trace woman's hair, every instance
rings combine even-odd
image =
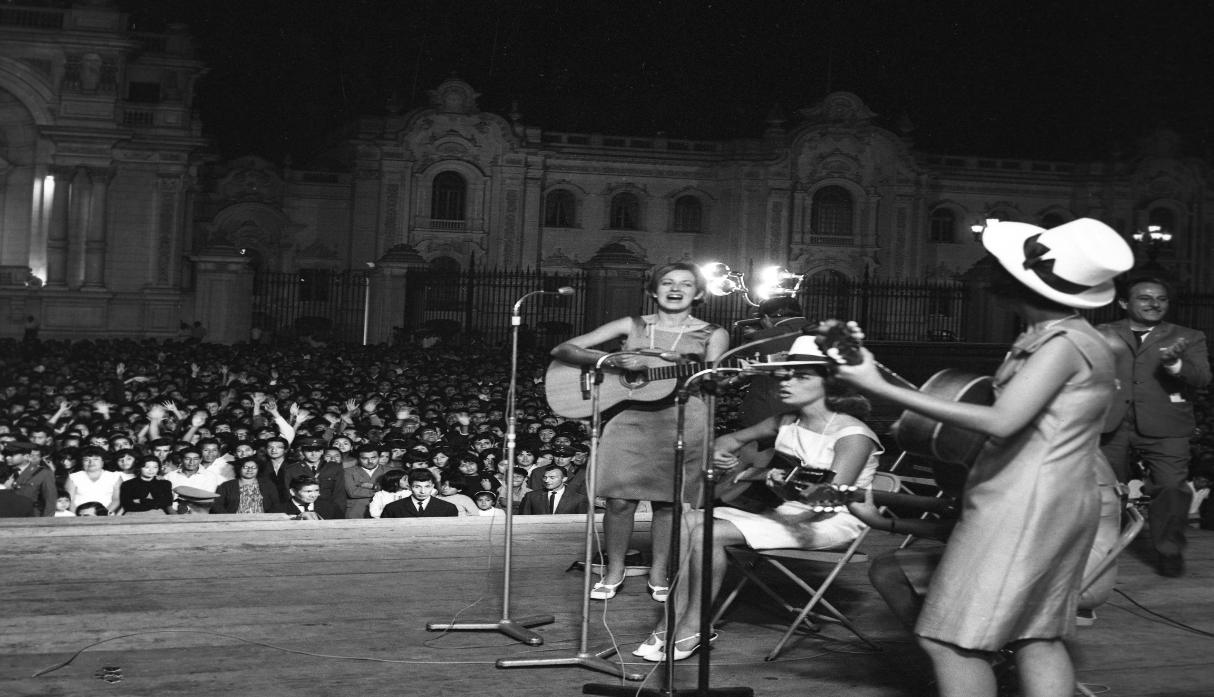
[[[663,277],[673,271],[687,271],[693,274],[696,284],[696,294],[701,295],[706,291],[707,281],[699,266],[690,262],[675,262],[662,265],[653,270],[646,284],[646,290],[651,296],[657,293],[658,285]]]
[[[871,411],[871,404],[867,398],[833,375],[829,375],[824,378],[825,398],[825,406],[832,411],[852,416],[859,419],[865,419]]]
[[[380,490],[391,493],[399,492],[401,489],[401,481],[407,473],[403,470],[398,470],[394,469],[386,472],[379,477],[377,481]]]
[[[994,273],[991,279],[990,292],[995,296],[1006,301],[1018,301],[1037,308],[1047,310],[1059,310],[1070,312],[1074,309],[1061,303],[1045,298],[1018,280],[997,261],[992,264],[994,268]]]

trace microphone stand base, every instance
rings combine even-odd
[[[634,688],[626,685],[594,683],[583,684],[583,694],[601,695],[607,697],[753,697],[754,693],[753,689],[748,687],[730,687],[706,688],[702,690],[695,688],[680,689],[674,688],[667,689],[657,688]]]
[[[553,623],[556,618],[552,615],[536,615],[527,617],[515,619],[504,618],[496,622],[477,623],[473,622],[447,623],[431,622],[426,625],[427,631],[497,631],[521,643],[534,646],[542,645],[544,639],[540,635],[529,630],[530,627]]]
[[[631,673],[621,664],[606,660],[606,656],[614,655],[616,648],[609,648],[597,653],[579,652],[572,656],[557,658],[517,659],[513,658],[496,660],[497,668],[531,667],[565,667],[570,666],[581,667],[617,676],[630,681],[641,681],[646,677],[646,673]],[[629,688],[625,686],[625,694],[635,694],[637,688]]]

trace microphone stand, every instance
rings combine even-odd
[[[592,568],[595,522],[595,482],[598,462],[599,440],[602,423],[600,404],[600,387],[604,376],[602,366],[610,358],[620,355],[631,355],[637,352],[624,351],[601,356],[595,363],[592,370],[583,374],[583,392],[590,392],[592,418],[590,448],[586,471],[586,494],[590,503],[585,519],[582,598],[579,647],[573,656],[549,658],[515,659],[499,659],[495,664],[499,668],[560,666],[577,666],[610,674],[632,681],[644,680],[644,674],[628,672],[624,665],[606,660],[608,656],[615,654],[617,649],[613,646],[598,652],[590,652],[589,647],[590,593],[592,589]],[[635,693],[634,688],[626,688],[625,695]]]
[[[501,618],[495,622],[431,622],[426,625],[427,631],[497,631],[522,643],[537,646],[543,644],[543,638],[529,627],[552,623],[556,618],[552,615],[537,615],[514,619],[510,618],[510,605],[512,562],[513,480],[517,430],[516,403],[519,328],[521,324],[520,307],[527,298],[540,294],[553,294],[568,295],[574,293],[572,288],[565,287],[555,291],[533,291],[522,296],[513,306],[511,317],[511,372],[506,405],[507,413],[506,446],[507,472],[505,509],[503,581]]]

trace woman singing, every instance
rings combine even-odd
[[[677,408],[670,400],[648,403],[633,403],[610,419],[603,431],[595,492],[607,500],[604,525],[607,568],[591,592],[591,598],[603,600],[613,598],[624,581],[626,553],[633,529],[635,511],[640,500],[652,501],[652,559],[648,587],[655,600],[665,601],[669,593],[667,574],[673,503],[699,505],[700,485],[698,474],[705,416],[704,403],[695,397],[686,404],[685,421],[684,490],[677,498],[672,491],[673,482]],[[725,329],[691,316],[691,309],[705,295],[705,279],[696,264],[678,262],[656,268],[646,287],[658,305],[656,314],[616,319],[556,347],[551,355],[571,364],[594,365],[605,353],[592,347],[623,339],[622,350],[643,350],[658,354],[673,354],[693,360],[713,361],[727,349],[729,339]],[[621,355],[608,360],[607,368],[641,372],[655,359],[634,355]]]
[[[811,336],[797,338],[786,361],[752,366],[771,369],[778,384],[778,397],[787,413],[767,419],[751,427],[719,437],[714,443],[713,464],[727,470],[738,465],[737,453],[751,441],[774,438],[777,457],[800,466],[819,482],[800,485],[783,482],[790,469],[776,466],[768,471],[768,484],[791,499],[771,511],[752,513],[732,508],[716,508],[711,552],[713,575],[707,581],[701,577],[703,547],[698,519],[688,522],[690,560],[681,567],[680,580],[675,584],[672,602],[676,603],[675,660],[687,659],[701,645],[698,629],[701,593],[717,594],[726,570],[725,546],[744,544],[754,549],[788,548],[825,549],[844,545],[855,539],[865,527],[857,518],[845,512],[815,512],[812,506],[799,500],[833,484],[866,487],[870,484],[882,450],[876,435],[860,420],[869,413],[868,401],[826,373],[831,361],[823,356]],[[666,633],[661,625],[633,654],[652,662],[664,659]]]
[[[1074,688],[1073,666],[1063,640],[1073,632],[1080,580],[1096,529],[1099,507],[1096,477],[1102,421],[1115,392],[1113,355],[1105,341],[1076,310],[1100,307],[1114,299],[1113,278],[1131,267],[1134,255],[1116,232],[1096,220],[1080,219],[1049,230],[1010,221],[988,226],[981,241],[998,262],[999,272],[991,290],[1021,317],[1027,328],[1016,341],[994,379],[996,398],[991,406],[955,402],[886,383],[866,350],[862,365],[840,367],[839,376],[871,394],[943,422],[990,435],[968,477],[964,490],[962,511],[933,578],[915,628],[920,644],[932,660],[942,697],[983,697],[997,694],[990,654],[1005,647],[1014,648],[1022,693],[1028,697],[1070,696]]]

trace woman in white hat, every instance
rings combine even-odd
[[[1116,231],[1093,219],[1080,219],[1049,230],[1021,223],[1001,222],[986,228],[982,243],[999,263],[992,291],[1020,315],[1026,326],[994,378],[996,401],[988,406],[956,402],[886,383],[866,350],[861,365],[839,367],[839,376],[866,392],[943,422],[990,436],[967,478],[961,514],[931,584],[914,631],[932,661],[942,697],[978,697],[997,694],[991,654],[1007,647],[1014,650],[1022,692],[1027,697],[1070,696],[1074,688],[1074,670],[1064,640],[1073,634],[1080,580],[1097,525],[1099,506],[1095,469],[1104,414],[1115,392],[1114,359],[1105,341],[1076,310],[1100,307],[1114,299],[1113,278],[1133,266],[1133,253]]]
[[[748,442],[775,438],[775,451],[794,467],[798,463],[811,481],[803,484],[784,483],[790,469],[780,463],[768,469],[767,484],[788,500],[774,509],[755,513],[724,507],[714,509],[715,524],[711,550],[713,574],[711,579],[702,579],[702,548],[698,513],[689,514],[687,548],[692,555],[680,568],[680,576],[671,596],[678,617],[673,654],[676,661],[689,657],[701,645],[698,610],[702,593],[717,594],[726,570],[725,546],[744,544],[754,549],[792,548],[827,549],[849,544],[866,526],[847,511],[823,510],[802,500],[833,484],[868,487],[882,451],[877,437],[861,419],[869,412],[868,400],[829,374],[832,362],[821,353],[812,336],[800,336],[794,343],[786,360],[753,366],[770,371],[778,382],[778,396],[787,413],[767,418],[758,424],[715,439],[712,458],[715,466],[729,470],[739,465],[737,454]],[[667,633],[661,625],[633,654],[650,661],[663,661]]]

